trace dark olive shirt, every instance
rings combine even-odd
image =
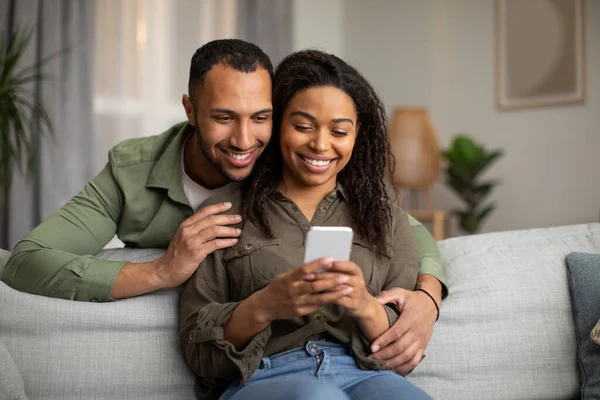
[[[357,322],[347,314],[341,306],[329,304],[308,315],[287,320],[276,320],[255,336],[243,350],[236,350],[235,346],[224,339],[224,327],[236,306],[250,295],[266,286],[278,275],[302,265],[306,234],[311,226],[354,226],[345,202],[343,188],[339,187],[324,198],[310,223],[293,201],[278,192],[266,205],[267,216],[275,238],[267,238],[255,224],[247,222],[243,227],[242,236],[235,247],[214,252],[205,259],[187,284],[180,303],[180,342],[187,361],[199,378],[198,389],[201,398],[216,399],[232,380],[241,379],[242,383],[254,373],[263,358],[291,349],[303,346],[310,339],[327,338],[351,345],[353,354],[360,369],[385,370],[385,362],[367,359],[369,344],[359,330]],[[407,215],[402,209],[393,206],[389,245],[379,254],[370,249],[369,244],[355,232],[352,246],[351,259],[362,269],[367,289],[374,296],[384,290],[396,287],[414,289],[419,271],[420,254]],[[207,201],[212,204],[227,200],[234,204],[229,213],[240,213],[240,197],[238,187],[232,185],[229,190]],[[399,315],[393,308],[384,305],[391,326]]]

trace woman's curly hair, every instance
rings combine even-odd
[[[357,114],[359,128],[351,159],[338,175],[336,180],[344,186],[347,207],[355,224],[354,228],[361,237],[365,239],[374,250],[382,250],[387,246],[391,219],[390,201],[384,180],[387,165],[394,165],[386,161],[393,159],[388,141],[386,113],[382,103],[374,90],[364,77],[354,68],[334,55],[315,50],[303,50],[289,55],[281,61],[275,72],[273,82],[273,132],[271,140],[258,160],[251,174],[242,186],[242,215],[245,221],[251,221],[262,230],[266,236],[273,237],[273,233],[266,215],[266,205],[282,180],[283,162],[280,146],[281,125],[284,112],[294,95],[305,89],[328,86],[340,89],[352,98]]]

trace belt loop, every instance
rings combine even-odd
[[[261,362],[259,368],[260,369],[267,371],[265,370],[270,370],[271,366],[271,362],[269,358],[270,357],[264,357]]]

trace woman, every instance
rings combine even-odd
[[[384,182],[386,160],[390,157],[384,108],[371,86],[357,71],[335,56],[311,50],[294,53],[281,62],[274,77],[273,137],[249,179],[245,183],[211,199],[211,203],[234,199],[231,213],[241,212],[243,218],[242,233],[237,246],[209,255],[190,280],[181,299],[181,344],[187,361],[198,377],[198,397],[203,398],[242,399],[299,399],[430,398],[401,376],[385,370],[385,362],[369,359],[369,344],[398,319],[395,309],[380,304],[373,296],[392,287],[414,288],[419,268],[419,254],[405,211],[390,205]],[[354,231],[351,262],[343,262],[321,259],[302,267],[305,236],[311,225],[351,226]]]

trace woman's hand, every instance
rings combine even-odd
[[[350,280],[343,274],[328,274],[328,278],[317,279],[317,276],[322,275],[321,269],[330,270],[334,265],[332,259],[327,257],[312,262],[295,269],[279,275],[264,288],[253,295],[257,308],[258,316],[263,323],[269,323],[274,320],[288,319],[309,314],[319,309],[322,305],[338,301],[352,292],[352,288],[343,285]]]
[[[343,306],[350,316],[357,318],[371,318],[375,312],[375,308],[381,308],[380,304],[367,290],[362,270],[355,262],[342,262],[338,261],[333,263],[330,272],[319,274],[318,279],[330,279],[336,275],[338,282],[341,281],[340,274],[347,277],[343,284],[347,294],[333,302]]]

